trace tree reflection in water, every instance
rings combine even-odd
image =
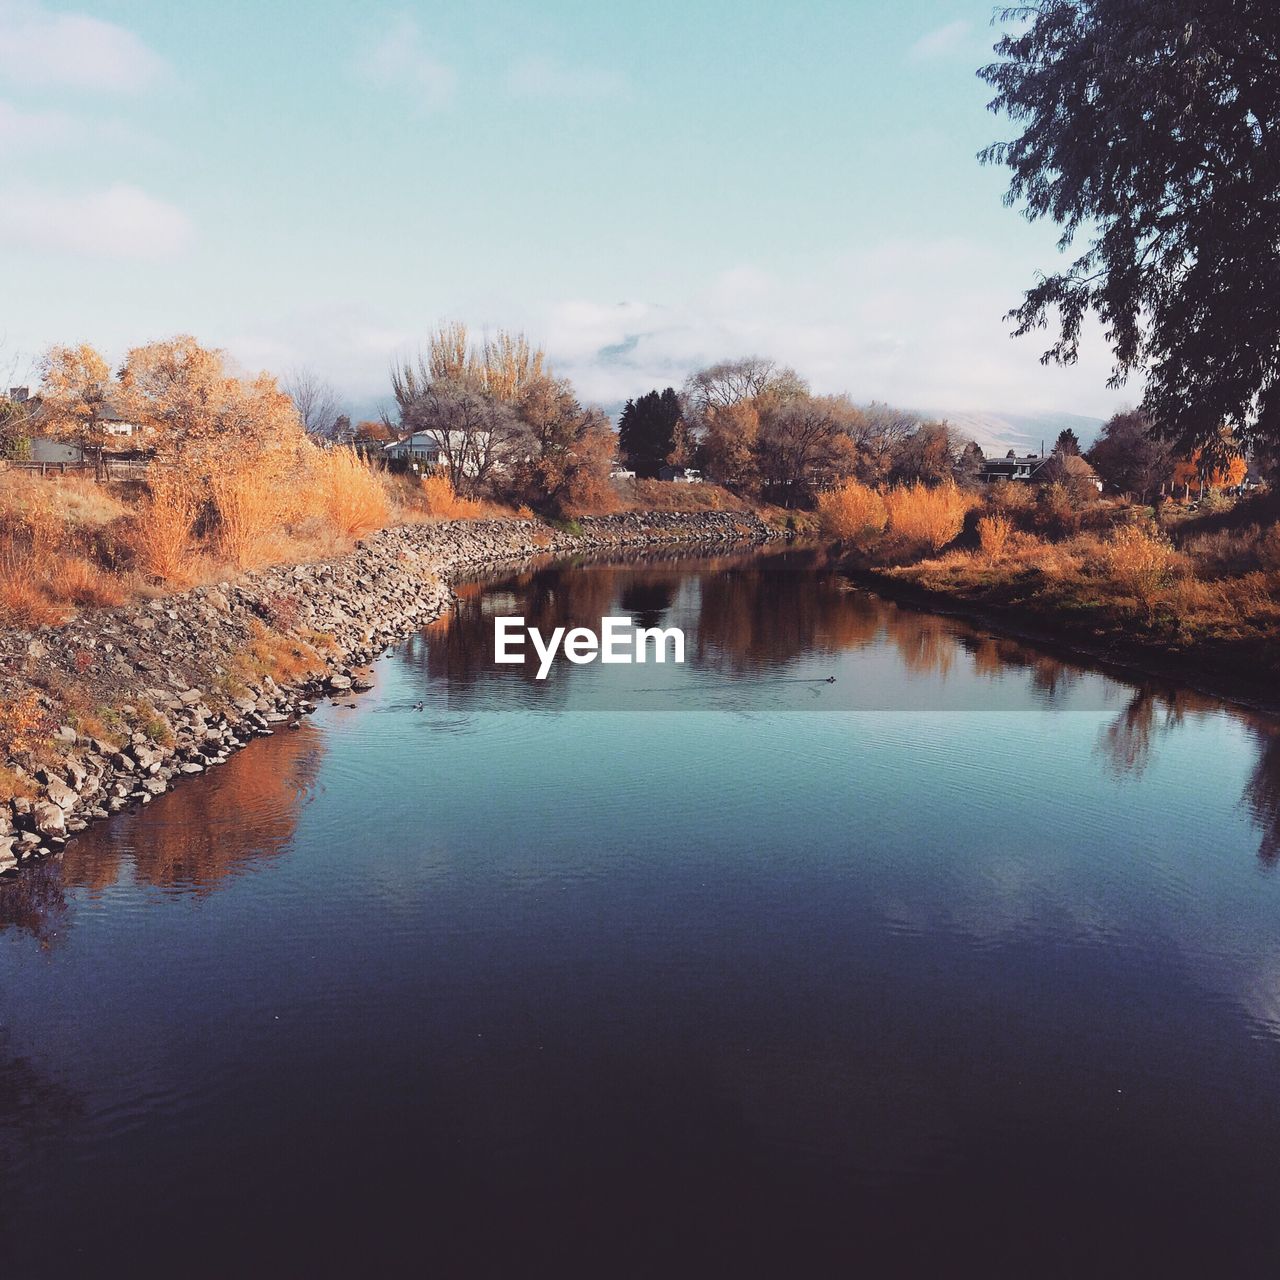
[[[1192,691],[1167,689],[1145,685],[1138,687],[1121,711],[1100,733],[1098,749],[1116,775],[1140,777],[1151,760],[1157,740],[1192,718],[1200,719],[1223,710],[1222,704]],[[1258,759],[1243,791],[1241,803],[1262,835],[1257,857],[1268,868],[1280,863],[1280,731],[1274,722],[1241,708],[1226,708],[1228,712],[1246,724],[1257,745]]]
[[[1259,758],[1245,789],[1244,800],[1255,822],[1263,833],[1258,856],[1266,867],[1274,867],[1280,860],[1280,733],[1272,727],[1260,725],[1254,729],[1259,745]]]
[[[232,876],[288,849],[300,815],[319,773],[324,737],[314,726],[303,723],[298,729],[282,731],[262,740],[203,777],[187,781],[149,805],[90,829],[69,844],[61,857],[28,868],[0,884],[0,927],[26,931],[48,947],[69,925],[68,892],[81,889],[94,898],[116,884],[127,869],[137,882],[175,893],[209,894]]]

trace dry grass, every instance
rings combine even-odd
[[[107,572],[83,557],[65,556],[58,558],[51,567],[46,579],[49,593],[54,599],[85,607],[116,607],[126,602],[130,593],[120,577]]]
[[[177,470],[155,467],[148,478],[148,496],[141,502],[138,513],[131,525],[127,540],[141,571],[164,582],[179,585],[190,585],[195,579],[195,550],[193,536],[202,501],[199,491],[185,474]]]
[[[319,647],[297,637],[285,635],[255,620],[248,645],[236,658],[236,673],[244,679],[261,678],[268,675],[280,683],[297,683],[323,670],[324,660]]]
[[[839,488],[820,495],[818,502],[820,526],[824,535],[843,541],[851,541],[877,536],[885,529],[888,519],[888,511],[884,498],[875,490],[855,480],[850,480]]]
[[[286,506],[285,497],[275,476],[253,459],[236,466],[214,471],[208,477],[208,488],[217,518],[216,544],[220,553],[239,570],[247,569],[269,562],[266,547],[269,536],[281,527]]]
[[[386,491],[379,478],[365,462],[350,449],[336,448],[321,453],[313,468],[313,485],[323,516],[337,533],[346,538],[358,538],[380,529],[387,523],[390,508]]]
[[[421,478],[421,495],[428,517],[437,520],[461,520],[482,518],[484,511],[484,503],[457,495],[447,474],[428,474]]]

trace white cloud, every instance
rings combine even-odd
[[[29,0],[0,0],[0,66],[8,82],[34,86],[54,86],[128,93],[140,92],[163,76],[167,64],[133,33],[114,23],[79,13],[57,13]]]
[[[847,391],[857,400],[883,399],[915,408],[945,410],[1065,411],[1102,416],[1140,392],[1135,386],[1119,394],[1104,387],[1111,363],[1099,334],[1088,334],[1076,367],[1041,367],[1038,358],[1047,339],[1011,339],[1003,315],[1019,298],[1024,282],[996,251],[957,238],[928,242],[888,241],[870,249],[816,263],[809,271],[777,278],[745,264],[709,280],[685,299],[660,304],[633,300],[609,304],[580,299],[556,302],[517,320],[545,342],[552,364],[573,379],[585,397],[611,404],[657,385],[679,384],[691,369],[715,360],[753,353],[771,356],[798,369],[820,393]]]
[[[627,92],[628,82],[623,75],[609,70],[585,67],[575,68],[565,67],[546,57],[532,56],[521,59],[512,65],[507,74],[507,88],[515,97],[592,100],[621,96]]]
[[[0,158],[24,153],[33,154],[60,148],[99,149],[106,147],[122,150],[127,148],[136,155],[150,145],[147,137],[117,119],[97,113],[91,115],[54,109],[28,110],[0,100]]]
[[[0,154],[7,154],[22,150],[37,150],[64,144],[72,139],[76,132],[76,121],[70,114],[57,110],[24,110],[0,99]]]
[[[386,33],[359,56],[356,63],[357,74],[378,87],[395,89],[410,93],[424,108],[437,109],[449,104],[456,92],[458,79],[455,70],[427,52],[418,24],[409,14],[401,14],[392,23]]]
[[[121,183],[79,195],[67,195],[32,186],[13,187],[0,193],[0,245],[96,257],[158,260],[172,257],[184,249],[192,237],[192,226],[183,211],[130,185]]]
[[[971,24],[965,20],[957,20],[930,31],[919,38],[908,51],[908,57],[913,61],[927,61],[948,56],[959,51],[967,44],[971,30]]]

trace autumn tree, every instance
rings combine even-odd
[[[695,372],[686,380],[684,391],[686,410],[690,419],[699,427],[704,424],[708,414],[744,401],[751,401],[769,392],[777,401],[807,394],[807,384],[794,369],[778,365],[774,360],[757,355],[721,362]]]
[[[625,459],[639,477],[654,478],[662,466],[670,460],[680,445],[683,429],[683,411],[679,397],[674,388],[669,387],[660,392],[655,389],[636,399],[627,401],[619,417],[618,444]]]
[[[754,398],[709,410],[704,414],[699,456],[708,475],[718,483],[740,493],[755,495],[760,491],[760,474],[757,453],[760,441],[761,415]]]
[[[513,406],[483,392],[474,382],[438,379],[421,386],[414,375],[393,377],[393,385],[402,424],[407,430],[426,433],[437,445],[455,493],[468,494],[478,491],[499,471],[524,455],[527,430]]]
[[[599,510],[610,502],[609,473],[616,441],[606,416],[598,408],[583,408],[568,381],[544,375],[524,385],[515,408],[527,429],[529,445],[527,456],[517,461],[514,468],[518,490],[526,500],[559,513],[574,510]]]
[[[990,106],[1021,127],[1018,136],[985,149],[981,158],[1012,170],[1007,202],[1024,202],[1027,217],[1059,223],[1063,249],[1084,234],[1089,242],[1067,268],[1042,277],[1012,314],[1019,336],[1051,324],[1055,334],[1043,360],[1074,363],[1086,317],[1096,313],[1114,350],[1113,386],[1135,371],[1145,373],[1145,423],[1187,457],[1201,449],[1210,466],[1223,462],[1220,423],[1234,430],[1238,446],[1260,453],[1280,448],[1280,239],[1275,232],[1280,183],[1275,144],[1280,124],[1280,7],[1262,0],[1142,0],[1038,0],[1008,13],[1021,20],[995,47],[999,59],[980,73],[997,93]]]
[[[1238,451],[1230,428],[1223,427],[1220,432],[1220,446],[1212,450],[1196,450],[1188,457],[1176,459],[1173,467],[1172,482],[1175,487],[1182,487],[1187,495],[1196,486],[1202,496],[1205,492],[1239,485],[1245,478],[1248,468],[1245,458]]]
[[[919,424],[912,432],[899,440],[891,456],[890,477],[895,483],[936,485],[952,480],[961,448],[947,423],[939,422],[925,422]]]
[[[881,402],[874,402],[860,409],[858,418],[849,418],[848,430],[857,452],[856,474],[864,483],[879,484],[887,481],[893,469],[897,455],[920,427],[920,419],[917,415]]]
[[[102,452],[106,438],[105,424],[110,405],[112,383],[109,369],[104,359],[92,346],[82,344],[76,347],[56,346],[48,350],[41,363],[41,412],[43,425],[54,436],[74,440],[85,454],[91,454],[95,460],[95,474],[101,478]]]
[[[1171,480],[1174,457],[1170,446],[1155,437],[1146,414],[1140,410],[1125,410],[1114,415],[1103,427],[1097,440],[1085,456],[1105,483],[1120,491],[1132,493],[1145,501]]]
[[[764,493],[789,508],[814,501],[817,493],[852,473],[856,459],[856,450],[846,428],[848,419],[859,412],[845,396],[788,396],[765,403],[760,416],[760,428],[755,454]]]
[[[193,464],[226,466],[239,458],[279,456],[283,463],[304,441],[302,424],[292,400],[267,373],[242,380],[228,369],[224,352],[201,346],[194,338],[184,335],[129,350],[120,372],[119,383],[123,411],[154,432],[160,457]]]

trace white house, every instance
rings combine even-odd
[[[401,439],[389,442],[383,446],[385,456],[390,460],[405,462],[424,470],[443,465],[445,461],[444,452],[435,433],[419,431]]]
[[[385,457],[390,461],[403,462],[421,472],[448,465],[448,455],[451,451],[455,458],[461,458],[461,472],[465,475],[475,475],[478,471],[477,456],[483,457],[490,448],[490,438],[487,432],[450,432],[430,430],[415,432],[401,439],[389,442],[383,448]]]

